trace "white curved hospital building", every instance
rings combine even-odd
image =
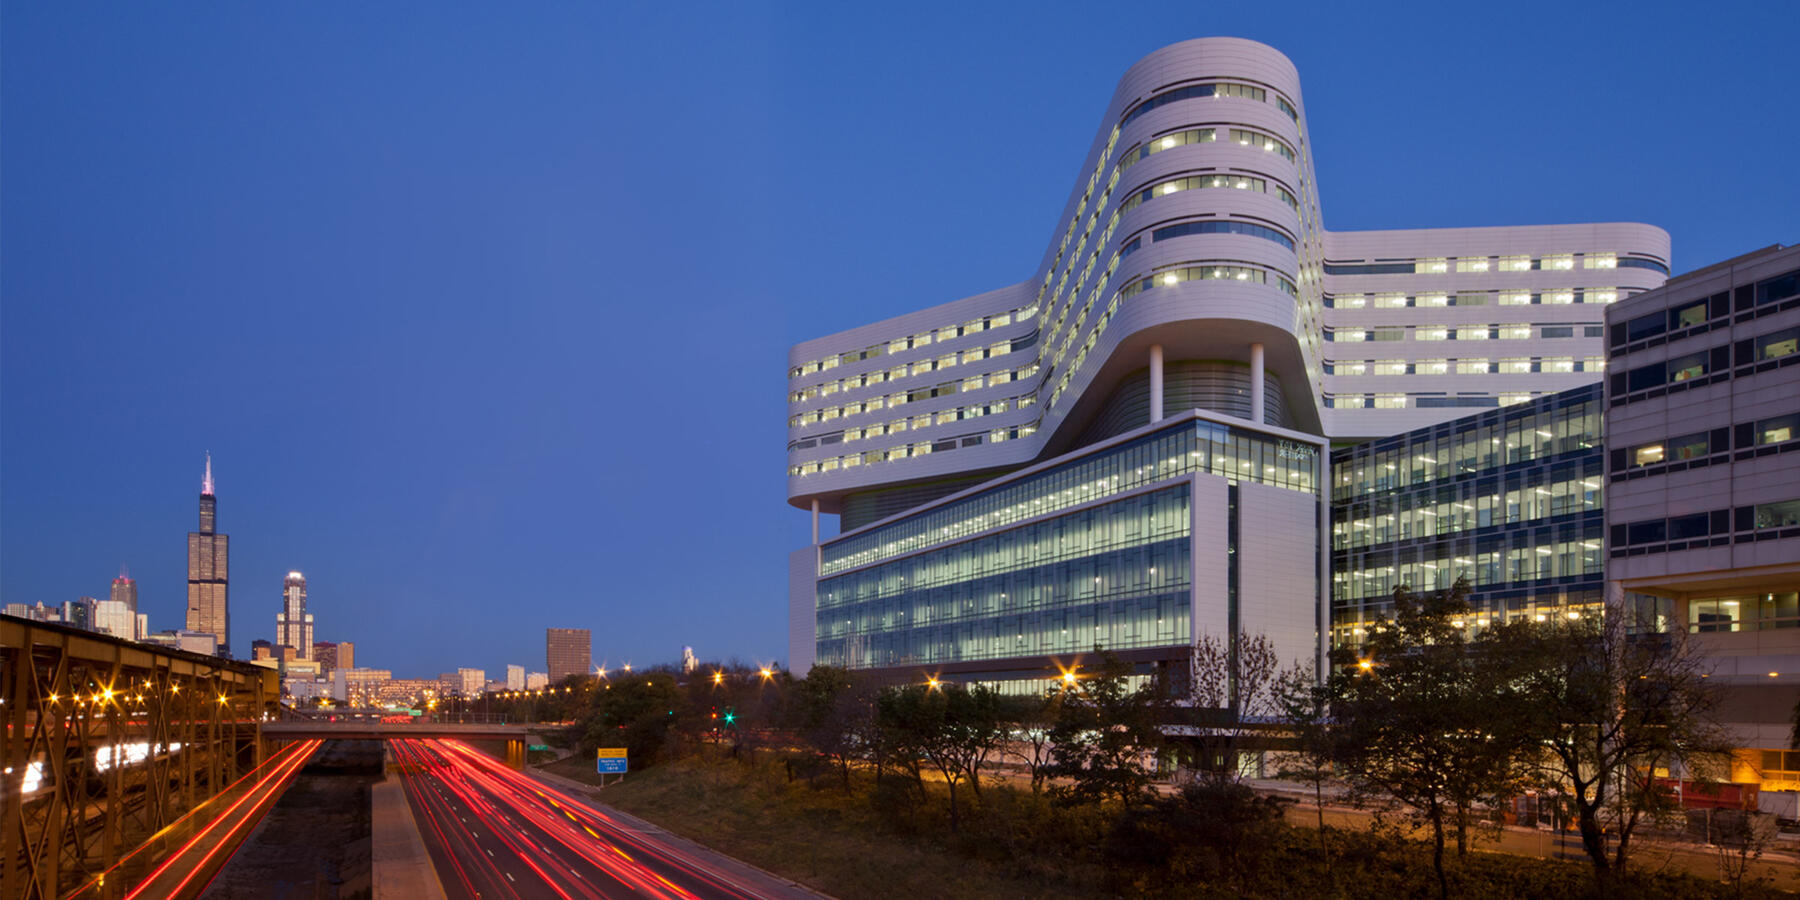
[[[801,672],[814,663],[1012,683],[1053,676],[1099,646],[1146,667],[1176,663],[1201,633],[1266,632],[1290,659],[1321,653],[1327,620],[1327,450],[1332,442],[1386,436],[1598,381],[1603,360],[1604,305],[1660,285],[1668,278],[1669,236],[1656,226],[1625,223],[1330,233],[1323,224],[1298,73],[1284,54],[1248,39],[1204,38],[1162,48],[1123,75],[1039,262],[1025,281],[793,346],[788,359],[788,494],[791,505],[840,517],[841,535],[795,553],[790,562],[790,666]]]

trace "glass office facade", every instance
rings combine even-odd
[[[1447,587],[1466,576],[1474,589],[1469,628],[1522,617],[1581,616],[1599,611],[1604,585],[1602,386],[1596,384],[1335,451],[1332,458],[1332,645],[1359,646],[1373,621],[1390,611],[1392,591],[1400,585],[1423,591]]]
[[[1318,497],[1318,447],[1245,428],[1188,418],[1159,430],[827,543],[821,547],[823,577],[816,584],[816,664],[857,668],[931,665],[1078,654],[1100,647],[1109,650],[1186,646],[1190,638],[1193,505],[1189,477],[1195,473],[1223,476],[1229,483],[1258,482]],[[1201,528],[1227,529],[1226,509],[1219,508],[1216,522],[1202,521]]]

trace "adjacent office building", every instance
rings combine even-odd
[[[314,648],[314,625],[313,616],[306,612],[307,587],[304,575],[298,571],[290,571],[284,579],[282,611],[277,614],[276,646],[294,649],[296,659],[311,660]]]
[[[833,664],[909,678],[926,671],[1026,690],[1100,646],[1147,668],[1183,665],[1199,636],[1265,632],[1287,660],[1321,658],[1332,627],[1354,628],[1372,610],[1379,580],[1358,587],[1356,612],[1334,613],[1329,558],[1342,549],[1400,573],[1460,557],[1524,571],[1520,553],[1533,557],[1525,610],[1583,604],[1599,585],[1589,561],[1600,523],[1582,482],[1597,480],[1592,396],[1563,405],[1557,394],[1596,383],[1605,364],[1604,309],[1668,277],[1669,236],[1653,226],[1626,223],[1362,232],[1324,229],[1298,73],[1281,53],[1252,41],[1211,37],[1152,52],[1121,79],[1041,261],[1024,282],[797,345],[788,358],[788,502],[813,513],[815,544],[790,556],[790,668]],[[1330,444],[1433,428],[1485,409],[1484,449],[1453,429],[1409,458],[1404,482],[1370,475],[1340,492],[1328,469]],[[1414,526],[1338,539],[1330,505],[1366,493],[1369,529],[1378,529],[1374,508],[1405,504]],[[1518,526],[1534,514],[1540,487],[1556,523],[1494,542],[1489,528]],[[1450,521],[1421,531],[1426,496],[1462,497]],[[1530,448],[1506,445],[1520,415],[1533,420]],[[1511,606],[1515,589],[1490,579],[1484,603]],[[837,514],[841,534],[820,540],[819,515]],[[1394,446],[1366,452],[1398,467]]]
[[[1687,628],[1715,666],[1711,675],[1723,695],[1721,714],[1742,748],[1730,780],[1781,792],[1800,791],[1800,753],[1789,748],[1790,718],[1800,697],[1800,248],[1774,246],[1684,275],[1663,287],[1608,308],[1606,579],[1613,602],[1658,610],[1669,628]],[[1792,817],[1800,813],[1793,793],[1765,794],[1764,807]]]
[[[547,666],[550,682],[554,684],[571,675],[588,675],[591,671],[591,635],[589,629],[558,628],[548,628],[546,635]]]
[[[216,530],[216,500],[210,462],[208,454],[199,505],[199,529],[188,534],[188,569],[186,630],[211,634],[215,639],[219,656],[229,656],[228,558],[229,554],[228,536]]]

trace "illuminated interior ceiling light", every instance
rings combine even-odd
[[[1163,138],[1160,142],[1161,149],[1167,149],[1172,148],[1175,144],[1175,136],[1169,136]]]

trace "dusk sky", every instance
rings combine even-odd
[[[785,365],[792,343],[1024,280],[1041,257],[1119,76],[1143,54],[1186,38],[1231,34],[1270,43],[1298,65],[1326,227],[1337,230],[1640,220],[1670,231],[1677,273],[1800,235],[1800,79],[1791,44],[1800,22],[1794,3],[1444,4],[1025,4],[970,13],[963,5],[757,4],[6,4],[0,10],[0,600],[52,604],[105,591],[125,564],[156,631],[183,625],[186,533],[194,528],[204,455],[213,453],[221,530],[230,535],[232,646],[272,637],[284,573],[305,572],[319,640],[354,640],[358,664],[421,677],[465,666],[543,670],[545,626],[593,628],[595,662],[668,663],[690,644],[703,659],[786,660],[786,555],[808,541],[807,514],[785,505]]]

